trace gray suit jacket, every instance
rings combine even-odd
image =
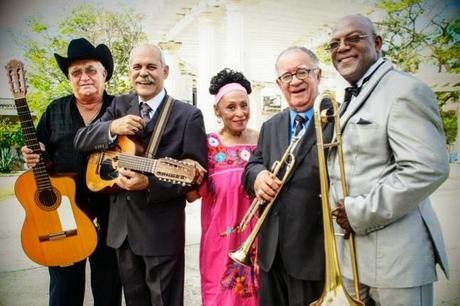
[[[349,189],[349,195],[345,200],[346,212],[355,234],[360,282],[373,287],[396,288],[418,286],[433,282],[437,279],[435,265],[439,263],[447,276],[447,259],[440,226],[428,197],[436,190],[447,177],[449,170],[443,129],[435,96],[428,86],[409,75],[394,69],[391,63],[385,62],[372,77],[359,95],[350,105],[340,120],[343,137],[343,145],[346,173]],[[331,205],[343,198],[338,173],[338,162],[336,150],[330,150],[328,157]],[[339,252],[344,275],[351,278],[348,242],[338,238]]]
[[[150,183],[149,188],[144,191],[122,191],[111,195],[111,202],[107,240],[108,245],[117,249],[128,237],[131,249],[138,255],[145,256],[157,256],[181,254],[184,250],[185,232],[185,195],[189,188],[160,181],[152,175],[148,175]],[[170,157],[176,159],[182,159],[189,158],[195,160],[205,167],[207,166],[207,147],[202,114],[200,110],[188,104],[174,100],[170,116],[157,150],[155,158]],[[78,131],[74,141],[75,146],[83,152],[108,149],[112,143],[109,139],[109,127],[113,119],[119,118],[128,114],[139,115],[139,105],[137,95],[132,95],[117,96],[99,121]],[[159,116],[158,110],[144,130],[138,136],[146,148],[149,142],[155,122]],[[159,109],[164,106],[167,95],[160,105]]]

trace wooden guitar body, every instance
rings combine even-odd
[[[95,250],[97,243],[97,235],[93,222],[75,205],[75,182],[72,177],[49,177],[44,161],[41,160],[30,170],[19,176],[15,184],[15,194],[25,211],[25,220],[22,228],[21,237],[22,246],[27,256],[36,263],[46,266],[67,266],[82,260],[90,255]],[[42,154],[29,108],[26,99],[25,71],[22,62],[15,60],[11,60],[6,67],[18,115],[26,145],[37,154]]]
[[[94,153],[89,156],[87,167],[86,176],[87,185],[89,189],[96,192],[100,191],[105,192],[111,192],[119,189],[115,182],[118,175],[118,165],[120,153],[131,155],[141,154],[143,152],[143,148],[127,136],[118,136],[115,147],[109,150]]]
[[[19,176],[15,184],[16,197],[24,208],[26,214],[21,233],[21,239],[23,250],[31,260],[45,266],[66,266],[85,259],[95,250],[97,242],[97,234],[93,223],[78,207],[75,202],[75,181],[69,177],[50,177],[51,184],[55,195],[55,201],[49,199],[54,199],[53,195],[48,191],[44,194],[38,190],[33,172],[29,170]],[[48,197],[47,201],[43,201],[43,197]]]
[[[140,155],[144,152],[144,148],[131,138],[127,136],[118,136],[114,149],[94,153],[90,155],[87,166],[86,177],[86,181],[88,188],[92,191],[113,192],[121,190],[116,184],[116,180],[118,176],[118,168],[121,167],[144,173],[152,174],[160,180],[176,184],[180,184],[184,186],[188,186],[195,183],[199,174],[195,164],[176,160],[167,157],[156,159],[148,158]]]

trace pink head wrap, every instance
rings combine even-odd
[[[228,83],[220,88],[218,92],[215,96],[214,101],[214,105],[216,105],[225,94],[231,91],[241,91],[245,93],[247,96],[247,91],[241,84],[237,83]]]

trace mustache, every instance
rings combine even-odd
[[[154,82],[154,80],[151,76],[147,75],[140,75],[137,80],[137,81],[148,82]]]

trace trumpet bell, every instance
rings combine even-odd
[[[252,264],[252,262],[248,253],[241,247],[240,248],[232,252],[229,252],[228,256],[234,261],[242,265],[249,266],[253,265]]]

